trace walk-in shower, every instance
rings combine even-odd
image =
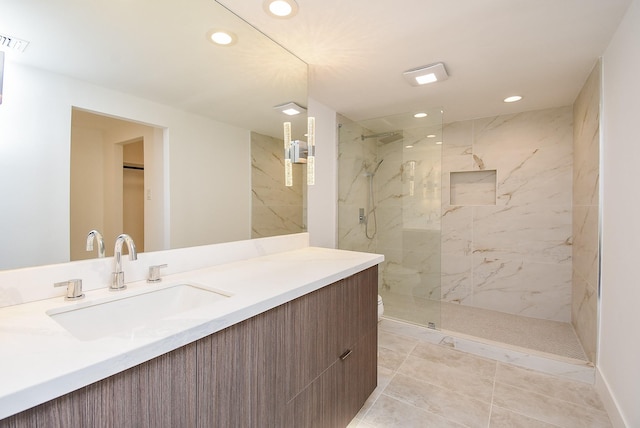
[[[383,254],[386,258],[379,271],[379,293],[384,300],[385,316],[402,321],[573,358],[585,359],[571,324],[571,210],[564,207],[571,202],[571,119],[569,109],[555,109],[512,117],[479,119],[443,125],[441,109],[431,109],[423,119],[406,114],[356,122],[343,120],[339,132],[338,248]]]
[[[379,279],[379,293],[383,297],[387,316],[434,327],[440,324],[439,298],[440,294],[440,164],[442,116],[440,110],[434,110],[425,118],[399,116],[358,123],[346,123],[340,128],[339,225],[339,248],[383,253],[386,261],[381,265]]]

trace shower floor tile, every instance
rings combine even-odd
[[[560,322],[526,317],[489,310],[445,302],[440,302],[381,290],[384,304],[386,317],[425,326],[432,322],[440,329],[494,342],[582,361],[588,361],[584,351],[571,324]]]
[[[583,361],[588,361],[584,351],[571,324],[562,322],[532,318],[472,307],[442,302],[441,315],[441,328],[443,329],[489,340]]]

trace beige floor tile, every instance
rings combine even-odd
[[[407,354],[391,350],[383,347],[378,347],[378,366],[386,368],[390,370],[396,371],[407,358]]]
[[[383,367],[378,367],[377,382],[377,387],[373,392],[368,398],[365,403],[356,416],[357,419],[362,419],[382,393],[386,387],[390,382],[394,375],[394,371],[387,369]]]
[[[404,375],[396,374],[385,390],[384,394],[402,401],[424,410],[472,428],[474,427],[483,428],[487,427],[490,413],[490,404],[457,392],[453,391]]]
[[[462,370],[455,365],[454,367],[446,365],[446,361],[433,361],[420,358],[410,355],[402,364],[397,372],[440,387],[489,403],[491,402],[494,382],[493,377],[481,377],[478,373],[474,374],[468,370]]]
[[[385,395],[381,395],[372,408],[356,427],[361,428],[422,428],[463,428],[463,426],[447,419],[415,407],[409,404]]]
[[[580,406],[572,403],[505,384],[496,382],[494,392],[493,404],[520,414],[565,428],[582,427],[596,428],[603,427],[612,427],[606,413],[589,407]]]
[[[383,331],[379,331],[378,336],[378,345],[383,348],[397,352],[401,354],[407,355],[412,352],[418,342],[416,339],[411,338],[398,335]]]
[[[493,405],[492,409],[489,428],[557,428],[557,426],[524,416]]]
[[[445,346],[426,343],[418,343],[410,355],[417,357],[462,371],[474,375],[489,378],[493,378],[496,372],[496,361],[480,357],[464,352]]]
[[[593,386],[585,383],[574,381],[553,376],[503,363],[498,363],[496,375],[496,381],[514,386],[544,395],[556,398],[586,407],[592,407],[601,411],[605,411],[603,404]]]

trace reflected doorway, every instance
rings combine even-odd
[[[164,140],[164,129],[122,119],[73,108],[71,126],[70,211],[70,261],[88,259],[97,257],[96,251],[86,252],[86,238],[89,230],[96,229],[104,236],[107,257],[112,256],[115,239],[120,233],[127,233],[134,239],[138,252],[165,249],[164,225],[165,221],[164,206],[165,195],[163,150]]]
[[[131,236],[136,244],[137,252],[144,252],[144,191],[145,187],[144,180],[144,139],[138,139],[132,142],[123,144],[123,166],[122,170],[123,178],[123,231]]]

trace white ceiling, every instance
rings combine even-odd
[[[354,120],[366,119],[442,106],[446,122],[506,113],[569,105],[573,102],[599,56],[603,53],[631,1],[624,0],[298,0],[299,12],[289,20],[270,18],[262,9],[263,0],[217,0],[311,65],[312,78],[309,95]],[[412,87],[401,77],[404,70],[443,61],[450,75],[447,81],[422,87]],[[525,96],[523,101],[509,106],[501,101],[506,97],[514,94]]]
[[[310,96],[352,119],[359,120],[442,106],[446,122],[571,104],[626,11],[631,0],[298,0],[299,13],[290,20],[272,19],[263,10],[263,0],[133,0],[0,0],[0,32],[31,41],[24,54],[10,55],[13,60],[195,112],[232,122],[234,118],[252,115],[245,110],[262,101],[261,109],[273,105],[273,99],[259,100],[259,92],[268,86],[279,89],[296,80],[287,74],[292,68],[264,44],[251,47],[240,42],[231,48],[218,48],[205,41],[205,33],[214,26],[232,26],[237,32],[237,24],[218,14],[221,3],[310,65]],[[445,63],[451,77],[442,83],[412,88],[402,79],[402,71],[440,61]],[[220,74],[227,58],[243,59],[247,65],[242,73]],[[501,99],[516,93],[525,97],[521,103],[506,105]],[[249,29],[240,30],[242,40]],[[293,96],[305,92],[297,87]]]

